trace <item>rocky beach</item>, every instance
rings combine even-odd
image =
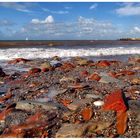
[[[26,68],[26,71],[20,71],[8,73],[2,66],[0,70],[0,138],[43,138],[47,137],[52,138],[67,138],[69,137],[78,138],[136,138],[140,137],[140,62],[140,55],[133,55],[125,61],[111,59],[109,60],[92,60],[82,57],[73,57],[64,61],[61,57],[56,56],[49,58],[36,59],[18,58],[6,61],[7,67],[15,67]]]

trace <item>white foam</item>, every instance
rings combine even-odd
[[[67,48],[69,49],[63,48],[14,48],[4,49],[0,49],[0,60],[7,60],[15,58],[21,57],[29,59],[42,58],[49,58],[57,55],[58,56],[63,57],[67,57],[84,56],[101,56],[118,55],[135,54],[140,54],[140,47],[121,47],[103,48],[92,48],[86,47],[75,49],[76,47],[72,48]]]

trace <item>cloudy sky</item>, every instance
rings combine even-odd
[[[106,2],[81,2],[47,2],[19,3],[15,2],[11,3],[5,2],[7,3],[0,2],[0,40],[6,39],[7,40],[16,40],[18,39],[23,40],[27,37],[30,39],[40,40],[49,39],[62,39],[60,40],[69,39],[114,39],[130,37],[140,37],[140,3],[122,3],[112,2],[114,3]]]

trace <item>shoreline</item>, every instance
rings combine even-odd
[[[66,61],[62,61],[60,57],[56,56],[49,59],[30,60],[23,58],[14,59],[7,62],[7,66],[13,65],[18,66],[28,66],[29,70],[25,72],[16,72],[9,75],[2,68],[0,71],[0,89],[4,88],[1,91],[0,101],[1,105],[0,110],[0,138],[9,137],[24,138],[35,137],[42,138],[40,137],[63,138],[71,137],[94,138],[108,137],[111,138],[129,138],[140,137],[138,128],[140,121],[139,123],[140,110],[139,112],[140,102],[139,98],[140,94],[140,55],[136,56],[131,56],[126,62],[115,60],[97,60],[95,61],[80,57],[74,57]]]
[[[127,45],[140,44],[140,41],[129,41],[113,40],[63,40],[49,41],[51,40],[38,41],[34,40],[36,41],[0,41],[0,48],[4,48],[8,47],[12,48],[13,47],[24,47],[28,46],[26,47],[33,46],[44,46],[48,47],[63,46],[81,46],[96,45]]]

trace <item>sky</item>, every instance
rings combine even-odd
[[[128,2],[130,3],[114,2],[23,2],[0,2],[0,40],[24,40],[27,38],[30,40],[74,40],[72,39],[78,40],[82,39],[97,40],[103,39],[104,40],[124,38],[131,37],[140,37],[140,3],[136,3]]]

